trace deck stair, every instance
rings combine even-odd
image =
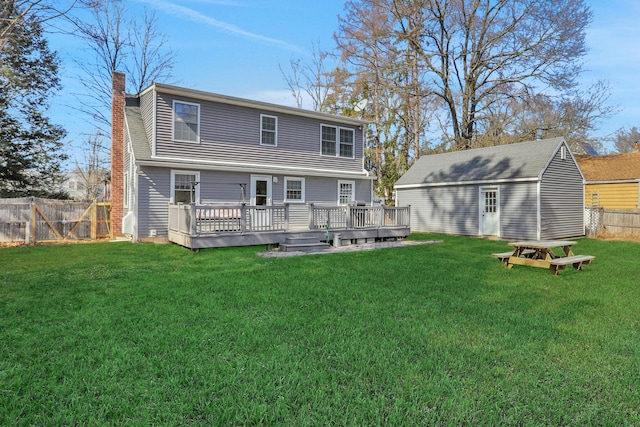
[[[281,251],[285,252],[298,251],[309,251],[322,250],[330,248],[329,244],[312,237],[288,237],[285,242],[279,245]]]

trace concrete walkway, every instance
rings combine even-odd
[[[378,249],[411,246],[443,243],[443,240],[413,241],[409,241],[401,240],[399,241],[392,241],[369,243],[349,245],[338,247],[332,247],[325,249],[319,249],[304,251],[294,251],[284,252],[277,250],[262,252],[258,252],[257,255],[262,257],[269,258],[287,257],[308,255],[350,252],[374,250]]]

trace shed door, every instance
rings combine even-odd
[[[499,236],[500,225],[499,216],[499,187],[482,187],[480,190],[480,234],[486,236]]]

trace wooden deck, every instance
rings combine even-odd
[[[228,205],[170,205],[169,210],[169,221],[168,240],[191,249],[198,249],[218,247],[263,245],[279,245],[292,237],[307,237],[316,238],[320,241],[333,241],[339,238],[339,245],[380,241],[405,237],[410,234],[409,207],[402,208],[379,206],[323,206],[309,205],[309,224],[290,224],[289,205],[270,206]]]

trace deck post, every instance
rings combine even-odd
[[[348,205],[346,207],[346,227],[348,230],[352,228],[352,220],[351,222],[352,216],[351,207],[352,206]]]
[[[289,203],[285,203],[284,206],[285,207],[284,224],[285,231],[288,231],[289,229]]]
[[[196,209],[196,205],[191,203],[190,208],[190,220],[189,224],[190,228],[190,234],[193,236],[197,235],[197,222]]]
[[[309,229],[311,230],[315,230],[314,217],[314,205],[312,202],[309,206]]]
[[[241,206],[241,232],[242,234],[246,234],[247,230],[247,220],[248,216],[247,214],[246,203],[242,203]]]

